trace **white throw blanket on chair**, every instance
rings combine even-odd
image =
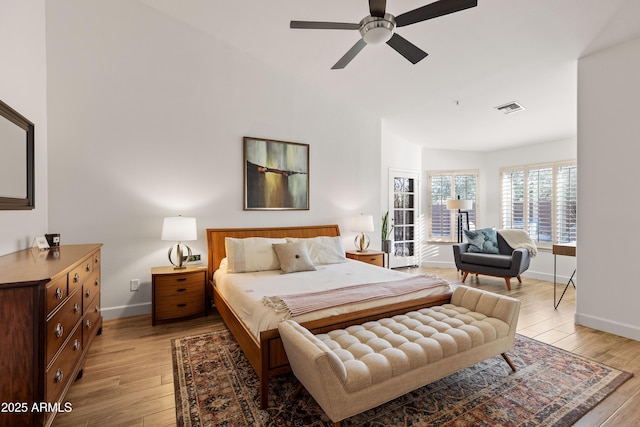
[[[510,246],[515,249],[520,248],[524,248],[528,250],[530,257],[535,257],[537,254],[537,248],[535,244],[524,230],[518,229],[503,229],[497,231],[503,238],[507,243]]]

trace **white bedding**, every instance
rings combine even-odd
[[[343,263],[316,266],[317,270],[284,274],[279,270],[244,273],[227,273],[225,259],[213,276],[217,291],[224,297],[258,341],[260,331],[277,328],[278,323],[284,319],[287,314],[277,312],[262,303],[262,297],[269,296],[314,292],[359,284],[376,283],[402,279],[412,276],[407,273],[378,267],[358,261],[350,260]],[[448,284],[408,294],[361,303],[333,307],[294,317],[291,319],[302,322],[342,314],[379,306],[442,293],[450,290]]]

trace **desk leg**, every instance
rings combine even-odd
[[[557,309],[562,299],[565,294],[567,289],[570,284],[573,285],[574,289],[576,288],[575,282],[573,280],[574,277],[576,272],[575,268],[574,271],[571,276],[565,287],[563,292],[561,295],[560,299],[555,304],[555,272],[554,275],[554,309]],[[555,261],[554,263],[554,273],[555,271]]]
[[[554,309],[556,309],[558,305],[557,303],[556,305],[556,268],[557,268],[556,264],[557,258],[557,254],[554,254],[554,279],[553,283],[554,293]]]

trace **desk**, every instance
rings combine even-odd
[[[568,256],[576,257],[576,242],[570,242],[572,243],[561,244],[557,244],[553,245],[552,250],[554,257],[554,309],[557,309],[569,285],[573,285],[574,289],[577,288],[573,279],[576,273],[576,269],[575,268],[570,278],[565,287],[560,299],[556,303],[556,259],[557,255]]]

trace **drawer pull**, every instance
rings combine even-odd
[[[95,312],[98,313],[100,312],[100,310],[99,306],[96,306],[95,308]]]
[[[178,278],[175,280],[180,281],[186,281],[187,279],[188,278],[180,277],[182,278]]]
[[[181,304],[177,304],[177,307],[186,307],[186,304],[182,303]]]
[[[80,307],[78,303],[75,303],[74,306],[74,313],[78,313],[80,311]]]
[[[99,262],[99,258],[97,255],[94,260],[94,261],[97,265]]]
[[[177,289],[177,292],[183,292],[187,290],[186,288],[181,288]]]
[[[54,377],[54,381],[55,383],[59,383],[62,382],[63,378],[64,377],[63,372],[61,369],[57,369]]]
[[[80,349],[81,345],[79,340],[77,338],[74,342],[73,349],[74,351],[78,351]]]
[[[87,319],[85,324],[87,329],[90,329],[91,327],[91,320],[89,319]]]
[[[91,293],[91,290],[89,289],[87,289],[86,294],[85,292],[86,297],[90,297]]]
[[[75,284],[76,283],[79,281],[80,277],[78,273],[75,273],[73,280]]]
[[[95,282],[94,283],[95,286],[99,286],[99,279],[96,278]]]
[[[88,263],[85,267],[85,270],[88,272],[92,271],[91,270],[91,264]]]
[[[61,323],[57,323],[55,329],[54,328],[55,335],[58,339],[59,338],[63,335],[64,331],[63,325]]]
[[[55,295],[56,299],[60,300],[61,299],[63,298],[63,292],[60,287],[56,288]]]

